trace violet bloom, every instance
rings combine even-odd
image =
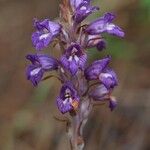
[[[106,32],[113,35],[121,37],[124,37],[124,33],[122,29],[116,25],[111,22],[113,21],[115,17],[114,15],[110,13],[105,13],[107,14],[103,14],[105,15],[103,16],[89,24],[89,25],[86,30],[86,32],[92,35],[100,34]]]
[[[110,69],[107,67],[109,62],[110,62],[110,57],[107,57],[101,60],[96,61],[89,66],[85,71],[85,75],[88,80],[97,80],[99,79],[102,84],[109,90],[113,89],[118,83],[118,80],[115,72],[111,69]]]
[[[89,1],[85,0],[83,0],[80,4],[76,5],[79,7],[76,7],[76,9],[74,13],[74,17],[73,18],[76,23],[80,23],[87,17],[92,13],[100,9],[98,7],[94,7],[90,5],[90,0]]]
[[[64,67],[71,72],[72,75],[75,75],[77,73],[78,69],[79,69],[83,70],[87,59],[87,55],[82,51],[81,47],[77,44],[72,44],[66,51],[66,52],[61,58],[61,62]]]
[[[87,46],[87,48],[91,48],[96,47],[99,51],[103,51],[101,50],[106,49],[106,41],[99,35],[88,35],[87,40],[86,48]]]
[[[57,96],[57,104],[58,108],[63,114],[74,110],[74,111],[78,108],[79,102],[79,98],[77,92],[74,88],[71,82],[66,82],[68,83],[65,83],[62,87],[60,91],[60,94],[58,98]]]
[[[95,61],[87,68],[86,68],[85,72],[85,76],[87,80],[94,80],[98,79],[99,76],[102,72],[107,66],[109,63],[111,59],[109,55],[108,57],[105,58],[100,60]]]
[[[108,94],[111,92],[102,84],[101,84],[97,86],[89,93],[91,94],[89,94],[92,99],[93,97],[93,100],[98,101],[102,101],[106,99],[107,97],[108,99]]]
[[[47,47],[58,34],[60,33],[61,29],[61,25],[57,23],[51,21],[47,19],[46,19],[42,21],[35,20],[34,25],[37,30],[37,31],[32,34],[32,42],[35,47],[37,50],[41,50]]]
[[[99,75],[99,79],[106,88],[110,90],[111,89],[112,89],[116,86],[118,85],[118,81],[116,73],[111,69],[107,68]]]
[[[58,68],[58,64],[57,60],[49,56],[41,54],[38,54],[34,55],[27,55],[26,58],[31,61],[32,64],[27,67],[27,73],[26,71],[27,79],[31,81],[34,86],[36,86],[41,80],[45,71],[49,71],[54,70]]]

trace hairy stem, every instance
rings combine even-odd
[[[85,146],[83,138],[83,130],[87,121],[88,121],[88,117],[91,111],[91,108],[92,106],[89,99],[87,99],[83,98],[80,107],[79,111],[77,112],[70,113],[72,119],[71,120],[70,125],[69,123],[67,133],[68,135],[70,143],[71,149],[72,150],[83,150],[84,148],[84,144]]]
[[[80,132],[81,130],[81,123],[79,114],[76,114],[76,115],[72,117],[72,121],[69,128],[68,133],[69,138],[71,146],[71,149],[74,150],[83,150],[84,146],[84,143],[82,135]]]

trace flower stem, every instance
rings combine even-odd
[[[68,124],[68,129],[67,131],[70,143],[71,149],[72,150],[83,150],[85,145],[84,143],[83,134],[83,128],[84,128],[86,123],[88,120],[89,115],[91,111],[92,106],[90,102],[90,99],[87,99],[87,97],[85,101],[85,99],[84,97],[80,106],[80,108],[78,112],[70,112],[71,117],[71,121],[69,125]]]

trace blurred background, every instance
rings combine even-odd
[[[60,1],[56,0],[0,0],[0,85],[0,150],[69,150],[69,145],[65,131],[65,124],[54,119],[54,116],[62,117],[55,105],[55,98],[59,89],[59,84],[56,80],[51,80],[41,83],[38,88],[34,88],[29,81],[26,80],[25,73],[25,68],[27,64],[25,57],[26,54],[35,52],[31,42],[31,35],[34,30],[32,24],[35,17],[39,19],[49,18],[54,19],[58,17],[59,11],[59,5]],[[115,23],[124,29],[126,34],[125,39],[121,39],[110,36],[105,36],[108,42],[108,46],[106,51],[99,53],[95,50],[90,50],[89,53],[91,60],[102,58],[103,55],[110,54],[113,56],[113,61],[111,65],[117,72],[120,83],[114,93],[118,100],[118,108],[113,112],[111,112],[106,105],[99,107],[95,107],[85,128],[84,133],[86,144],[85,150],[150,150],[150,81],[149,77],[150,73],[150,18],[150,0],[127,0],[123,1],[119,0],[93,0],[93,4],[100,6],[101,12],[89,17],[88,20],[92,20],[107,11],[114,12],[117,16]]]

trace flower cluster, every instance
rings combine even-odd
[[[92,64],[88,65],[88,61],[87,50],[94,47],[101,51],[107,47],[106,42],[102,35],[105,33],[116,36],[120,37],[124,37],[124,33],[121,28],[114,24],[113,21],[116,17],[111,13],[106,13],[102,16],[88,24],[85,24],[84,21],[88,16],[95,12],[99,10],[99,8],[91,5],[91,0],[64,0],[61,6],[60,20],[55,22],[48,19],[40,20],[34,19],[34,26],[36,31],[32,35],[32,43],[36,50],[36,54],[30,54],[25,57],[32,63],[27,67],[26,73],[28,81],[29,79],[35,87],[41,82],[45,76],[45,72],[51,73],[49,71],[55,70],[57,73],[62,84],[59,95],[56,100],[58,108],[63,114],[69,112],[77,112],[81,107],[80,105],[84,97],[94,102],[107,102],[109,107],[112,111],[116,107],[117,103],[115,99],[111,94],[115,86],[117,86],[118,82],[116,74],[109,66],[111,59],[110,55],[104,58],[99,60],[94,61]],[[50,44],[55,46],[59,49],[61,54],[59,60],[53,57],[42,53],[43,49],[48,47]]]

